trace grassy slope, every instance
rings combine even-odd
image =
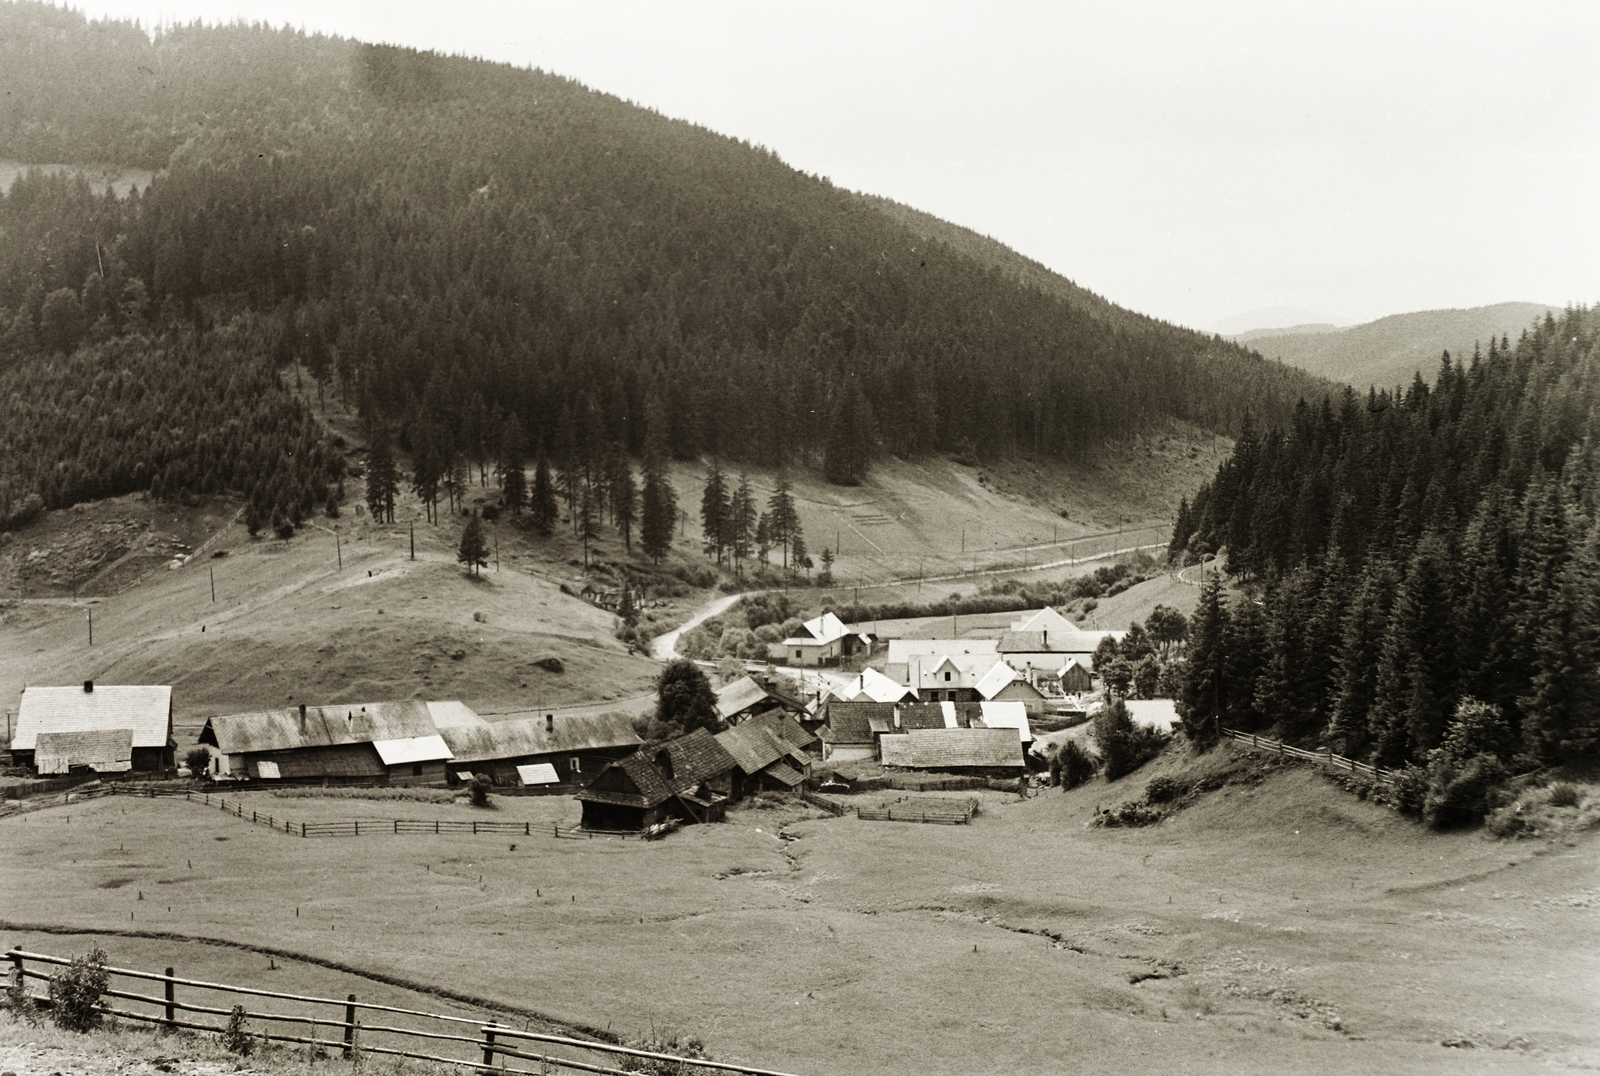
[[[104,802],[0,820],[0,901],[9,919],[112,927],[137,914],[141,925],[309,951],[630,1033],[655,1024],[703,1035],[713,1053],[812,1073],[1025,1071],[1088,1072],[1515,1072],[1543,1062],[1582,1066],[1600,1060],[1590,983],[1596,977],[1595,840],[1507,845],[1473,834],[1431,835],[1382,808],[1355,800],[1306,769],[1245,766],[1234,782],[1162,825],[1141,831],[1084,829],[1096,807],[1137,795],[1147,777],[1190,762],[1175,756],[1109,789],[1103,782],[1022,801],[993,792],[970,827],[895,825],[741,808],[726,825],[690,828],[662,843],[592,842],[415,837],[300,842],[181,802]],[[384,814],[392,805],[258,798],[260,808],[306,817]],[[577,815],[571,800],[504,800],[500,815],[544,821]],[[234,972],[208,967],[219,978],[260,978],[259,958],[243,957]],[[1440,1042],[1464,1038],[1493,1049],[1445,1049]],[[1225,747],[1198,765],[1230,757]]]
[[[1370,384],[1384,390],[1398,384],[1409,384],[1417,371],[1431,384],[1443,349],[1467,362],[1477,342],[1486,350],[1490,339],[1507,333],[1513,340],[1534,321],[1555,308],[1538,304],[1513,302],[1463,310],[1438,310],[1395,315],[1365,324],[1330,332],[1297,333],[1252,337],[1247,343],[1267,359],[1275,358],[1336,381],[1343,381],[1365,390]]]

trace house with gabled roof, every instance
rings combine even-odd
[[[845,701],[869,701],[883,703],[895,703],[916,697],[909,685],[895,680],[873,668],[865,668],[853,679],[835,690],[835,697]]]
[[[176,767],[176,744],[173,736],[171,686],[98,685],[86,680],[80,687],[31,686],[23,690],[10,749],[13,764],[31,767],[38,773],[161,771]]]
[[[801,787],[810,770],[811,760],[804,750],[787,741],[769,722],[756,718],[717,734],[716,739],[736,761],[732,774],[732,796],[736,800],[752,792],[763,790],[792,791]]]
[[[449,785],[467,784],[478,774],[488,775],[495,786],[517,790],[560,791],[583,785],[608,763],[634,752],[643,744],[628,715],[620,713],[586,714],[541,714],[535,711],[510,713],[489,722],[460,704],[429,704],[441,736],[453,754],[446,772]]]
[[[717,690],[715,706],[719,716],[728,724],[736,724],[748,717],[771,710],[777,710],[798,715],[808,714],[806,703],[778,689],[776,685],[767,679],[746,675],[730,682]]]
[[[977,694],[980,700],[987,702],[1016,702],[1026,706],[1029,713],[1042,714],[1048,705],[1045,695],[1028,679],[1004,661],[997,661],[978,683]]]
[[[769,646],[769,660],[780,665],[811,667],[836,664],[842,659],[871,646],[871,635],[853,632],[831,611],[804,623],[796,635]]]
[[[824,723],[820,731],[824,760],[842,762],[873,759],[877,756],[872,721],[893,721],[894,704],[865,701],[834,701],[827,702],[823,709]]]
[[[732,792],[732,772],[738,764],[732,754],[706,729],[696,729],[682,737],[646,747],[606,766],[576,797],[582,806],[585,829],[634,831],[645,829],[673,818],[693,822],[721,821]]]

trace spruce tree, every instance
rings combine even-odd
[[[612,476],[610,483],[611,508],[615,525],[623,538],[627,550],[631,553],[631,542],[634,525],[638,521],[639,509],[639,492],[626,457],[618,453],[617,467]]]
[[[559,504],[547,457],[541,451],[537,461],[534,479],[530,495],[530,513],[534,529],[540,536],[550,536],[559,517]]]
[[[481,519],[475,512],[468,520],[463,530],[457,553],[457,561],[468,566],[470,574],[476,577],[481,567],[487,566],[489,549]]]
[[[1203,580],[1198,605],[1189,622],[1186,672],[1177,702],[1185,736],[1192,741],[1202,745],[1214,744],[1220,735],[1225,689],[1223,680],[1226,657],[1224,640],[1228,630],[1227,610],[1221,599],[1220,573],[1212,572]]]
[[[524,440],[520,421],[514,416],[504,425],[499,446],[497,469],[500,475],[504,503],[519,515],[527,501],[527,484],[525,472]]]
[[[369,454],[366,481],[366,499],[368,507],[375,521],[393,523],[395,502],[398,491],[398,474],[387,433],[381,430],[375,430],[369,434]]]
[[[730,500],[725,477],[719,462],[714,459],[709,467],[702,493],[701,506],[702,531],[705,541],[705,552],[709,555],[714,554],[717,565],[722,563],[730,509]]]
[[[773,491],[768,500],[768,538],[773,545],[781,547],[783,555],[783,567],[787,572],[792,544],[801,531],[792,493],[792,485],[786,473],[780,473]]]
[[[666,478],[661,464],[647,462],[642,493],[640,528],[642,549],[657,564],[669,552],[677,512],[675,492]]]
[[[737,573],[742,577],[743,562],[751,556],[753,549],[755,526],[757,521],[755,502],[747,475],[741,474],[739,484],[731,495],[728,522],[728,542]]]

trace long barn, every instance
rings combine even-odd
[[[441,735],[432,710],[453,713],[460,703],[403,701],[320,706],[225,715],[210,718],[200,734],[199,743],[216,749],[214,764],[218,776],[264,780],[316,781],[339,784],[444,785],[451,752]]]

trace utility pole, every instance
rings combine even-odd
[[[337,563],[340,571],[342,571],[342,549],[338,533],[336,531],[332,533],[335,538]]]
[[[214,568],[213,566],[208,566],[208,573],[210,581],[211,602],[215,604],[215,591]]]
[[[414,518],[410,524],[410,560],[415,561],[415,535]]]
[[[92,611],[92,606],[88,611],[88,642],[91,647],[93,644],[93,634]]]
[[[498,535],[496,532],[495,539],[495,570],[498,575],[500,569],[500,558],[498,542]],[[626,582],[624,584],[626,587]]]

